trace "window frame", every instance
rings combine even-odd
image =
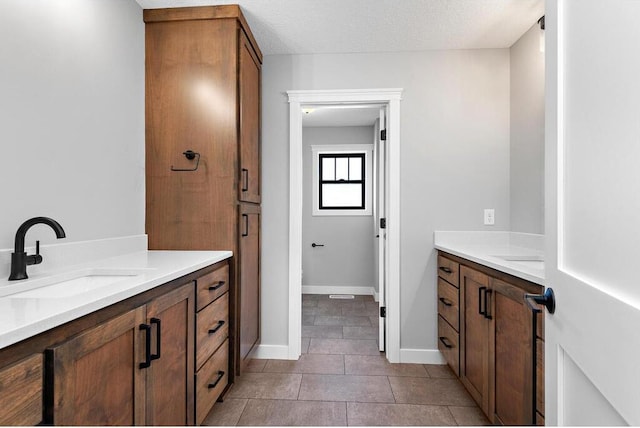
[[[373,168],[373,144],[352,144],[348,145],[312,145],[312,185],[313,191],[312,216],[372,216],[372,200],[373,188],[372,184]],[[363,168],[362,180],[354,180],[358,182],[362,181],[363,200],[364,208],[344,207],[332,207],[320,208],[320,196],[322,192],[322,183],[327,181],[322,179],[321,173],[320,155],[327,155],[330,157],[351,157],[362,156],[362,170]],[[343,181],[343,183],[349,184],[352,181]]]
[[[336,153],[318,153],[318,166],[319,170],[318,174],[319,178],[318,189],[318,209],[323,211],[330,210],[366,210],[366,153],[354,153],[338,152]],[[323,202],[323,188],[325,184],[335,185],[350,184],[360,184],[361,202],[360,206],[324,206]],[[325,180],[323,170],[324,164],[323,159],[335,159],[334,174],[334,180]],[[337,179],[337,159],[347,158],[347,179]],[[361,179],[357,180],[351,179],[350,159],[361,159],[360,175]]]

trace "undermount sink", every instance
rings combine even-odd
[[[8,298],[23,299],[43,298],[46,299],[59,299],[72,297],[86,293],[93,292],[139,275],[149,270],[147,269],[105,269],[91,268],[51,277],[43,281],[39,281],[30,289],[5,296]]]

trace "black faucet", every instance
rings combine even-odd
[[[58,239],[65,238],[65,232],[61,225],[56,221],[47,217],[34,217],[24,222],[17,230],[15,238],[15,247],[11,259],[11,273],[8,280],[20,280],[28,278],[26,271],[27,265],[39,264],[43,261],[42,257],[39,253],[39,241],[36,241],[36,254],[28,256],[24,250],[26,233],[33,225],[40,224],[45,224],[51,227],[55,232]]]

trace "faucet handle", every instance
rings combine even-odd
[[[29,262],[26,264],[39,264],[41,263],[43,259],[41,255],[40,254],[40,241],[38,240],[36,240],[36,252],[35,254],[31,256],[33,261],[33,263],[29,263]]]

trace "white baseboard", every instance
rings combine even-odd
[[[373,293],[374,300],[375,302],[379,302],[379,294],[374,288],[374,295]]]
[[[320,294],[324,295],[333,294],[342,294],[365,295],[375,295],[375,290],[373,287],[355,286],[324,285],[302,285],[302,294]]]
[[[258,359],[274,359],[285,360],[289,359],[289,347],[285,345],[273,345],[259,344],[252,352],[251,358]]]
[[[400,348],[400,362],[403,363],[430,364],[442,365],[447,364],[439,350],[421,349],[406,349]]]

